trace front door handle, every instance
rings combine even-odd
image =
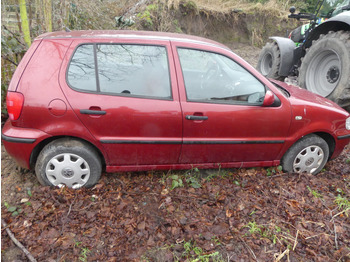
[[[198,120],[196,121],[201,120],[201,121],[204,120],[208,120],[208,116],[204,116],[190,115],[186,115],[185,119],[186,118],[188,120]]]
[[[105,115],[106,113],[106,111],[98,110],[85,109],[81,109],[80,112],[81,114],[96,115]]]

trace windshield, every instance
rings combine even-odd
[[[346,6],[350,4],[350,0],[325,0],[321,9],[320,12],[321,17],[328,17],[326,18],[332,17],[342,12],[342,7]]]

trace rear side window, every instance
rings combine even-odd
[[[68,72],[68,82],[74,89],[78,89],[88,91],[97,91],[96,75],[94,57],[93,45],[81,45],[75,52],[70,64]]]
[[[67,76],[68,84],[73,88],[81,91],[94,92],[106,94],[156,98],[163,99],[171,99],[171,90],[167,55],[165,47],[160,46],[138,45],[106,44],[88,44],[79,46],[72,57],[68,70]]]

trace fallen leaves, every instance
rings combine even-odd
[[[6,208],[2,208],[2,215],[15,235],[39,261],[79,261],[79,257],[91,261],[102,261],[139,260],[142,256],[152,261],[161,257],[165,261],[172,261],[177,257],[181,260],[185,260],[186,249],[184,243],[191,243],[192,247],[199,247],[204,257],[219,253],[222,257],[234,260],[284,261],[341,260],[349,257],[350,239],[350,219],[345,212],[350,195],[350,173],[343,173],[341,159],[327,165],[328,171],[315,176],[306,174],[296,175],[277,174],[268,177],[265,169],[236,170],[207,179],[195,177],[201,187],[192,188],[189,182],[178,173],[176,178],[184,180],[183,186],[172,188],[173,179],[159,173],[126,173],[103,176],[100,183],[91,189],[71,190],[67,188],[56,189],[43,187],[33,188],[30,197],[21,198],[15,206],[23,211],[14,217]],[[5,248],[10,244],[2,231],[2,244]]]

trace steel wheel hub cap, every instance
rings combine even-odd
[[[299,173],[304,172],[313,173],[320,167],[323,162],[324,158],[324,153],[321,147],[313,145],[306,148],[301,151],[296,157],[293,164],[293,171]]]
[[[272,66],[273,60],[272,55],[271,53],[267,53],[262,59],[261,66],[261,73],[265,76],[269,74],[272,68]]]
[[[90,175],[90,168],[87,162],[81,157],[77,155],[69,153],[60,154],[55,156],[51,158],[46,167],[46,174],[47,178],[52,185],[57,186],[65,185],[71,188],[79,188],[85,185],[89,179]]]

